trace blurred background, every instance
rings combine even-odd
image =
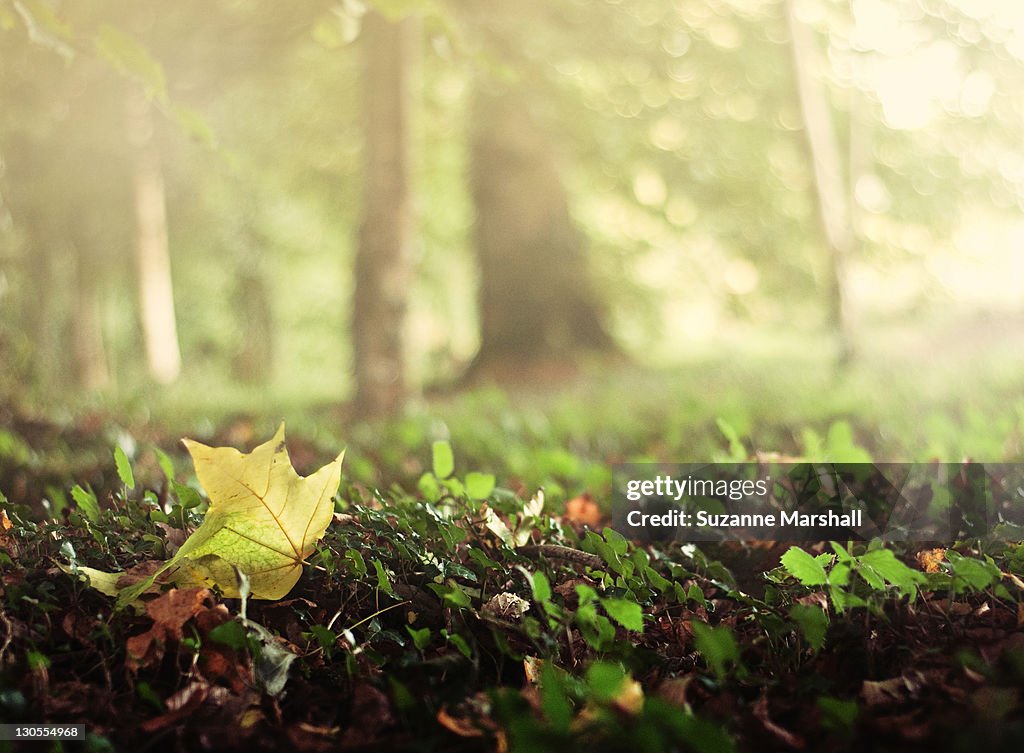
[[[153,426],[244,442],[267,435],[281,417],[323,446],[355,445],[351,472],[370,478],[436,438],[454,439],[461,456],[523,479],[565,479],[565,494],[601,485],[604,462],[651,457],[682,461],[762,451],[885,459],[1022,459],[1024,448],[1024,5],[1008,0],[525,0],[517,3],[420,0],[263,2],[0,0],[0,390],[7,457],[33,452],[32,422],[120,436]]]

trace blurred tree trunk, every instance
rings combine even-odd
[[[165,384],[175,381],[180,374],[181,358],[176,326],[166,215],[166,201],[160,152],[155,133],[153,107],[140,87],[131,87],[127,97],[125,122],[128,141],[132,148],[132,163],[136,228],[135,245],[141,323],[149,371],[156,381]]]
[[[75,289],[72,324],[73,354],[77,381],[80,388],[87,391],[93,391],[105,388],[111,382],[103,335],[98,270],[92,260],[94,252],[89,239],[80,232],[76,232],[75,243]]]
[[[242,330],[242,341],[234,356],[232,366],[236,377],[245,382],[253,384],[265,384],[270,377],[273,353],[273,321],[270,297],[263,271],[257,260],[250,260],[238,269],[235,306],[240,315]]]
[[[820,74],[823,65],[814,34],[797,16],[795,5],[797,0],[783,0],[791,39],[791,50],[800,106],[810,158],[813,166],[814,184],[822,232],[829,251],[830,320],[839,340],[840,363],[848,362],[853,357],[853,345],[850,329],[846,275],[846,265],[855,245],[841,155],[826,89]]]
[[[471,166],[471,188],[476,214],[475,239],[480,275],[479,298],[481,346],[468,375],[471,379],[483,375],[498,378],[548,363],[568,363],[580,350],[611,350],[614,345],[604,326],[600,303],[588,278],[584,238],[571,218],[566,191],[549,133],[541,125],[532,111],[530,98],[522,88],[482,84],[475,93],[472,121]]]
[[[411,271],[410,251],[412,224],[409,181],[409,100],[408,83],[413,21],[409,18],[393,24],[372,10],[364,18],[362,36],[364,63],[364,186],[363,213],[355,265],[354,312],[352,322],[356,382],[355,409],[362,415],[388,414],[398,410],[406,394],[404,330]]]

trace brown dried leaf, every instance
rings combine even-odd
[[[940,564],[945,558],[945,549],[941,548],[935,548],[933,549],[925,550],[918,552],[915,556],[919,565],[924,572],[931,573],[936,573],[940,571]]]
[[[600,528],[604,521],[604,516],[600,508],[589,493],[584,493],[568,501],[565,506],[564,519],[593,528]]]

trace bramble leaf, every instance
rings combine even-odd
[[[820,562],[814,557],[798,547],[792,546],[781,558],[781,562],[788,572],[805,586],[821,585],[826,583],[828,579],[825,571]]]

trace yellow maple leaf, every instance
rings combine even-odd
[[[187,572],[189,578],[205,579],[218,585],[226,596],[238,596],[236,567],[249,577],[252,598],[279,599],[288,593],[301,575],[303,562],[315,550],[315,542],[323,536],[333,516],[333,496],[340,482],[340,468],[344,453],[308,477],[300,477],[293,468],[284,441],[283,423],[272,438],[246,455],[231,447],[210,447],[192,440],[183,440],[193,460],[198,478],[211,502],[203,524],[184,543],[171,562]]]
[[[299,579],[305,559],[314,551],[316,541],[322,538],[333,516],[333,496],[338,487],[344,452],[309,477],[301,477],[294,471],[284,443],[285,431],[283,422],[272,439],[246,454],[229,447],[210,447],[190,439],[183,440],[193,459],[198,478],[211,502],[201,526],[187,539],[175,555],[145,580],[122,589],[115,585],[120,575],[79,568],[103,593],[117,593],[119,609],[134,603],[161,576],[181,586],[218,586],[226,597],[240,597],[236,568],[248,577],[251,598],[274,600],[284,597]]]

